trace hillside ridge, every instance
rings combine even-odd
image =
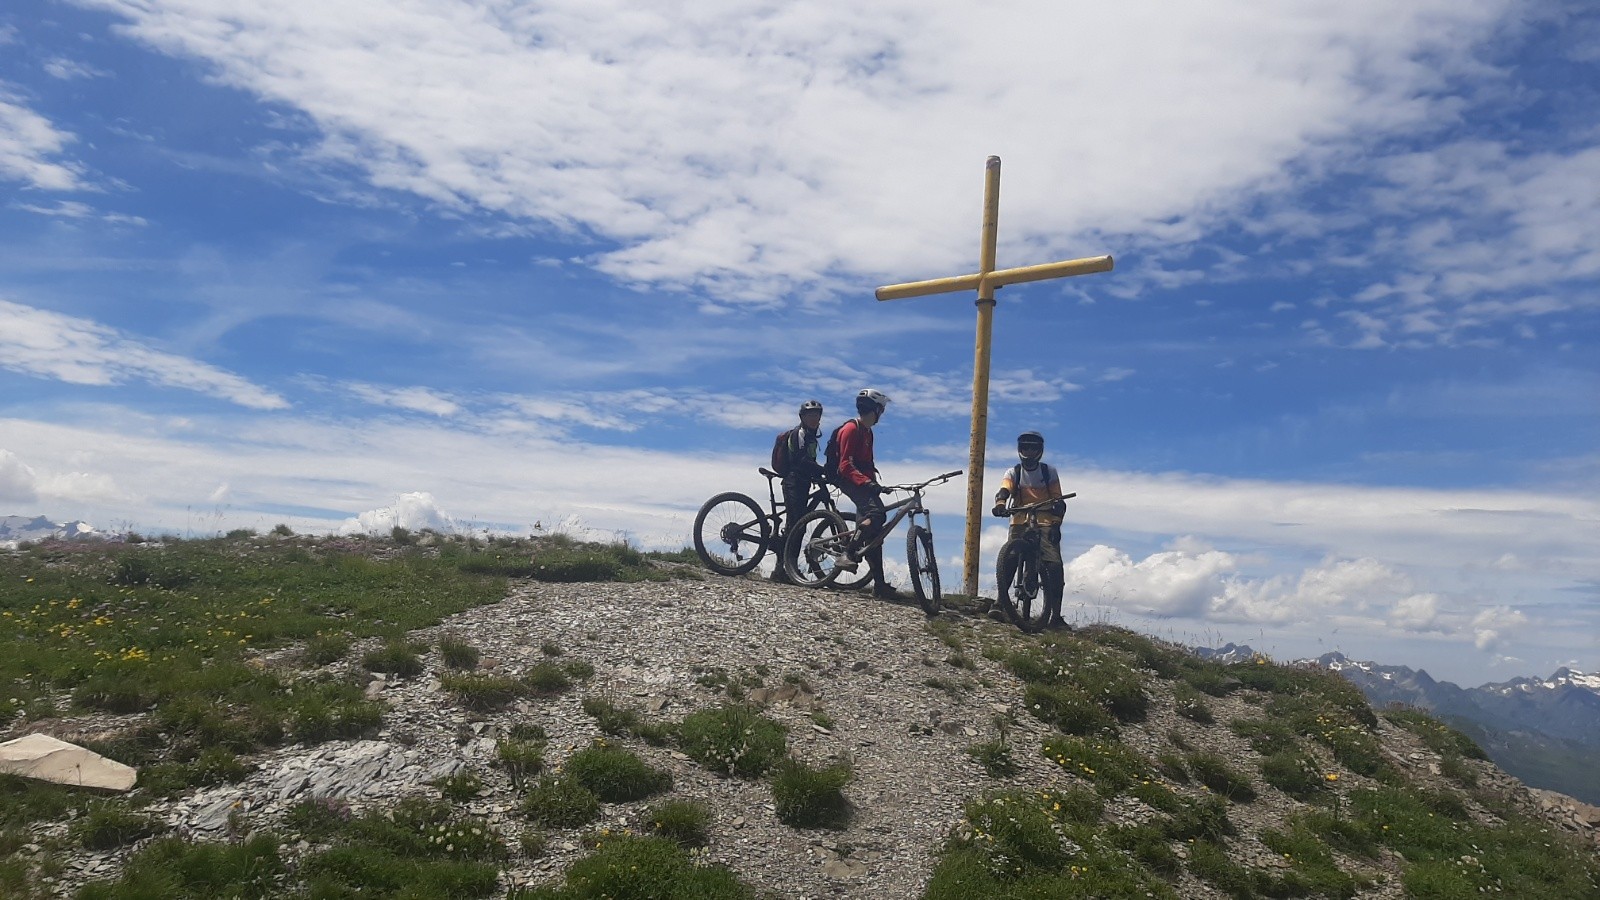
[[[539,734],[542,770],[554,779],[596,747],[621,747],[670,779],[669,797],[704,806],[710,815],[697,865],[725,868],[761,897],[959,897],[994,891],[989,879],[1085,886],[1088,875],[1026,869],[1076,857],[1114,864],[1116,885],[1084,896],[1289,896],[1400,897],[1417,868],[1381,836],[1347,845],[1313,829],[1337,809],[1357,823],[1361,803],[1399,803],[1414,789],[1460,829],[1491,833],[1513,816],[1547,821],[1557,843],[1587,841],[1592,886],[1597,817],[1559,797],[1536,794],[1423,719],[1378,716],[1334,673],[1266,661],[1207,662],[1177,647],[1108,626],[1030,638],[955,601],[933,620],[911,605],[701,573],[679,562],[644,562],[660,580],[553,582],[518,577],[499,596],[404,633],[422,652],[416,674],[373,672],[372,658],[394,642],[363,637],[327,663],[311,662],[303,642],[250,652],[250,666],[305,683],[353,678],[366,702],[384,703],[382,722],[345,738],[283,743],[241,755],[251,772],[147,803],[145,810],[187,841],[237,843],[250,834],[277,836],[287,885],[331,845],[301,825],[306,804],[337,802],[348,816],[397,808],[407,797],[438,799],[442,783],[471,776],[477,787],[453,802],[457,813],[507,838],[539,832],[537,852],[514,852],[496,862],[495,896],[588,896],[557,885],[615,835],[651,834],[651,800],[605,802],[596,819],[577,826],[530,826],[527,793],[508,768],[502,747],[520,736]],[[815,771],[848,767],[847,814],[831,827],[797,827],[783,821],[769,781],[709,770],[677,730],[695,714],[731,706],[751,709],[785,729],[786,754]],[[1040,795],[1073,805],[1079,818],[1053,820],[1060,846],[1011,873],[994,873],[994,837],[984,838],[990,801],[1018,803]],[[99,712],[14,724],[6,737],[37,729],[111,749],[149,714]],[[108,849],[65,849],[50,892],[63,895],[91,880],[118,877],[152,838]],[[474,708],[459,679],[519,678],[560,669],[567,686]],[[346,540],[334,547],[389,565],[449,550]],[[1341,722],[1328,736],[1277,729],[1272,720],[1316,722],[1330,715]],[[70,821],[34,823],[30,845],[68,840]],[[1129,767],[1124,781],[1077,755],[1094,751]],[[493,552],[503,559],[545,559],[537,545]],[[446,661],[452,646],[473,649],[466,668]],[[1292,836],[1316,865],[1282,851]],[[1065,885],[1036,896],[1079,896]],[[1294,772],[1270,769],[1273,759],[1291,760]],[[1406,821],[1400,807],[1372,812]],[[335,552],[307,543],[306,556]]]

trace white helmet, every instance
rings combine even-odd
[[[863,408],[864,402],[874,404],[880,412],[890,404],[890,398],[882,392],[872,388],[864,388],[857,394],[856,403],[858,411],[864,412]]]

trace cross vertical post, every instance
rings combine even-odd
[[[981,529],[973,524],[981,522],[987,427],[987,403],[992,353],[993,313],[996,304],[993,285],[982,282],[995,268],[998,226],[999,184],[1001,162],[999,156],[990,156],[986,161],[984,202],[979,263],[980,284],[976,301],[977,314],[971,422],[967,484],[966,527],[964,539],[964,592],[968,597],[977,595],[977,566]]]
[[[1115,261],[1108,255],[996,271],[1000,161],[996,155],[987,158],[979,269],[975,274],[884,286],[875,291],[876,300],[883,301],[977,289],[977,321],[975,345],[971,431],[969,446],[968,484],[964,554],[964,594],[977,596],[987,427],[987,412],[995,290],[1006,285],[1111,271]]]

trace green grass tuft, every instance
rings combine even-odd
[[[600,801],[589,789],[572,779],[543,776],[528,789],[521,807],[522,813],[535,824],[550,828],[575,828],[590,823],[600,815]]]
[[[392,642],[363,654],[361,661],[362,667],[370,671],[397,675],[403,677],[413,677],[424,672],[424,666],[417,651],[406,643]]]
[[[599,739],[591,746],[577,752],[567,759],[562,768],[565,775],[587,788],[604,802],[629,802],[646,798],[669,789],[672,783],[671,773],[650,766],[632,752]]]
[[[1205,751],[1195,751],[1186,756],[1186,766],[1193,778],[1218,795],[1235,802],[1248,802],[1256,798],[1256,793],[1248,777],[1232,768],[1221,755]]]
[[[779,764],[772,780],[773,794],[777,818],[780,822],[798,828],[812,828],[843,829],[849,824],[852,807],[841,791],[852,777],[852,769],[847,761],[820,769],[814,769],[789,757]]]
[[[689,847],[705,846],[709,839],[710,811],[701,803],[683,800],[668,800],[653,806],[646,811],[644,820],[654,834],[670,839],[682,846]]]
[[[513,890],[507,900],[647,900],[651,898],[680,898],[686,900],[752,900],[756,894],[730,871],[722,866],[697,864],[685,850],[673,841],[662,837],[621,836],[602,840],[591,855],[572,864],[559,885]]]
[[[457,636],[447,634],[440,639],[438,645],[442,660],[448,669],[470,670],[477,666],[480,656],[478,649]]]
[[[787,731],[785,726],[763,716],[751,706],[730,704],[693,713],[684,719],[677,728],[680,749],[708,770],[752,779],[763,775],[785,756]]]

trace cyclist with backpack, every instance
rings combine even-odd
[[[857,417],[842,424],[831,434],[826,453],[827,473],[856,506],[859,542],[871,543],[888,518],[880,495],[887,490],[878,483],[873,448],[873,429],[886,410],[891,398],[877,390],[865,387],[856,396]],[[898,599],[899,595],[887,582],[884,574],[882,546],[876,543],[863,554],[870,569],[874,597],[881,599]],[[853,549],[841,567],[854,572],[860,558]]]
[[[813,399],[805,402],[799,407],[799,425],[779,434],[775,440],[772,455],[772,470],[782,476],[782,487],[785,505],[784,540],[807,510],[806,505],[814,486],[826,481],[826,472],[818,460],[820,429],[823,407],[821,402]],[[791,583],[780,558],[769,579],[776,582]]]
[[[1063,498],[1063,493],[1057,471],[1043,462],[1044,437],[1036,431],[1026,431],[1017,437],[1018,464],[1007,472],[996,495],[993,516],[1003,517],[1008,513],[1008,500],[1018,507],[1054,498]],[[1064,568],[1061,550],[1061,524],[1066,506],[1065,499],[1058,499],[1038,520],[1047,530],[1041,543],[1042,578],[1045,602],[1046,627],[1059,628],[1068,626],[1060,614],[1064,588]],[[1012,517],[1008,539],[1020,538],[1028,527],[1026,514]],[[1010,583],[1006,573],[998,573],[1003,582]]]

